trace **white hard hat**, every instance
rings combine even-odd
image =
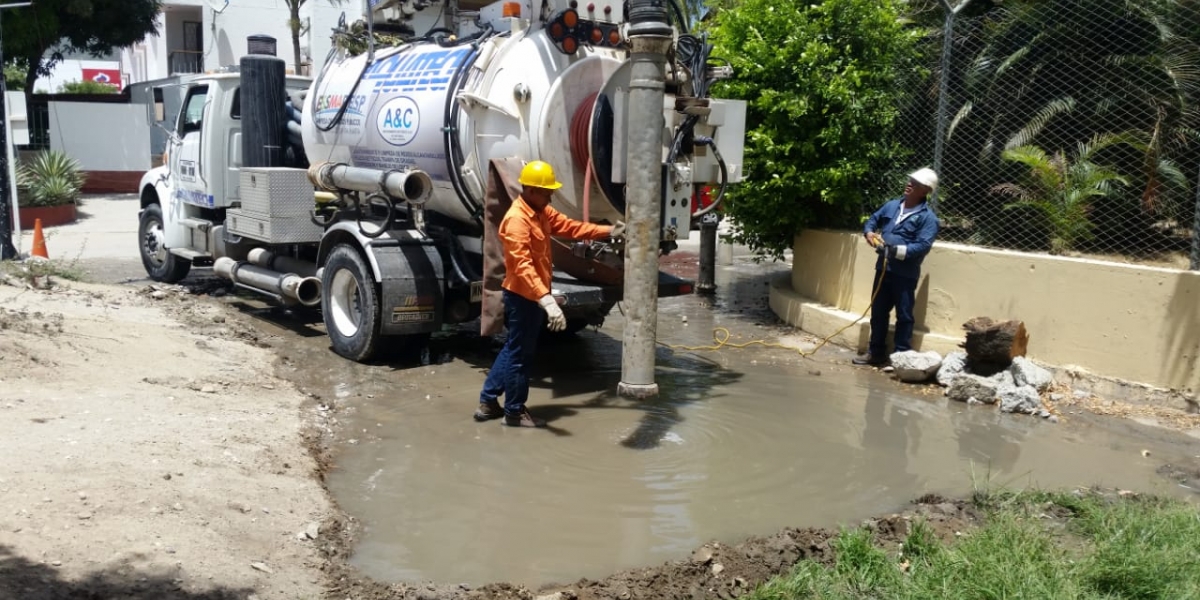
[[[925,186],[930,187],[931,193],[936,191],[938,184],[938,176],[931,168],[922,168],[908,175],[910,178]]]

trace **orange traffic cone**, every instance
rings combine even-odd
[[[40,218],[35,219],[32,252],[31,250],[31,255],[48,259],[48,253],[42,229],[42,224]]]

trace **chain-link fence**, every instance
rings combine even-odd
[[[925,48],[926,71],[913,74],[897,132],[899,143],[911,151],[911,167],[932,165],[940,174],[941,186],[934,202],[944,226],[938,239],[995,247],[1158,263],[1187,268],[1200,267],[1200,0],[953,0],[919,0],[912,2],[912,18],[930,31]]]

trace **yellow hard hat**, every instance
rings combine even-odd
[[[532,161],[523,167],[518,182],[525,186],[543,188],[553,190],[560,189],[563,185],[556,180],[552,166],[544,161]]]

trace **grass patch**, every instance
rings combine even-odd
[[[1156,498],[1118,497],[1096,493],[1060,493],[1029,492],[978,494],[975,500],[985,514],[982,525],[949,544],[937,538],[925,523],[914,521],[899,551],[889,552],[880,548],[871,532],[864,528],[843,529],[832,545],[836,556],[832,567],[809,561],[802,562],[788,575],[772,580],[746,597],[755,600],[830,599],[937,599],[960,600],[1037,598],[1042,599],[1200,599],[1200,513],[1195,506],[1179,501]]]
[[[0,261],[0,282],[16,285],[27,285],[36,289],[45,289],[52,286],[55,278],[68,281],[84,281],[87,275],[86,271],[78,266],[78,260],[65,261],[61,260],[27,260],[22,262],[14,261]]]

